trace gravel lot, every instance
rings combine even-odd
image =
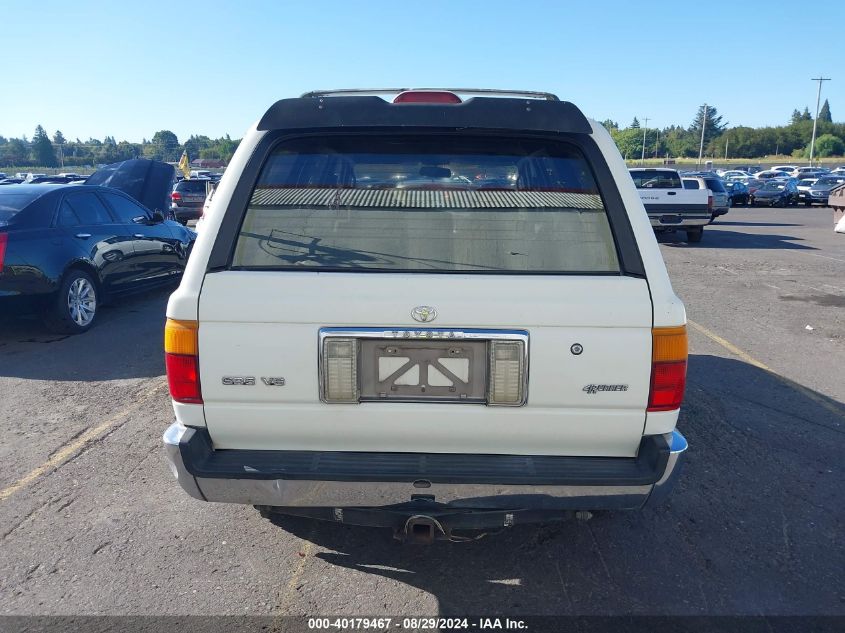
[[[679,425],[690,441],[689,459],[678,488],[665,508],[637,513],[604,513],[587,522],[514,529],[471,543],[413,547],[397,545],[383,531],[291,520],[275,525],[248,507],[206,504],[183,495],[165,465],[159,437],[171,419],[160,344],[167,290],[138,297],[103,311],[101,323],[84,337],[47,336],[36,321],[5,318],[0,325],[0,540],[0,609],[7,614],[532,614],[662,614],[845,615],[844,478],[845,420],[845,237],[833,233],[830,209],[790,209],[736,209],[706,231],[702,244],[690,246],[673,235],[660,236],[661,247],[678,294],[684,299],[692,323],[688,394]]]

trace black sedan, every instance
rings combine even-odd
[[[196,236],[194,232],[173,221],[166,220],[160,211],[151,211],[131,197],[114,188],[88,185],[19,185],[0,187],[0,314],[12,314],[36,310],[43,311],[48,328],[61,333],[83,333],[93,326],[103,302],[127,293],[172,281],[182,275]]]
[[[724,185],[728,193],[730,206],[746,205],[749,204],[751,195],[748,188],[744,183],[737,181],[727,181]]]
[[[759,188],[754,191],[751,200],[752,205],[784,206],[797,205],[799,197],[799,192],[793,179],[770,179]]]

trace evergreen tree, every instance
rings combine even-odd
[[[832,118],[829,103],[826,98],[819,112],[818,117],[818,121],[823,122],[821,121],[832,123]]]
[[[802,120],[802,116],[799,110],[798,109],[794,109],[790,119],[790,124],[793,125],[801,121]]]
[[[638,129],[641,127],[640,123],[637,118],[635,116],[632,122],[629,127],[629,128]]]
[[[722,117],[715,106],[707,105],[706,122],[704,134],[705,146],[711,140],[720,134],[726,128],[727,124],[723,122]],[[705,116],[705,106],[700,106],[692,124],[689,130],[696,138],[700,138]]]
[[[803,120],[810,121],[812,120],[812,116],[809,111],[808,107],[805,106],[804,110],[801,116],[802,121]]]
[[[56,145],[63,145],[67,142],[61,131],[57,130],[53,137],[53,143]]]
[[[32,140],[32,157],[37,166],[54,167],[57,163],[54,149],[49,137],[42,126],[38,125],[35,130],[34,136]]]

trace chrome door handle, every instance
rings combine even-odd
[[[74,237],[81,239],[88,239],[92,237],[93,236],[89,233],[77,233]]]
[[[146,237],[142,234],[134,234],[133,237],[138,238],[140,239]]]

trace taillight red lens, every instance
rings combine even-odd
[[[8,235],[7,233],[0,233],[0,273],[3,271]]]
[[[181,201],[182,197],[180,193],[176,192],[171,192],[171,197],[172,201]]]
[[[198,357],[191,355],[182,355],[166,353],[165,356],[167,377],[171,396],[175,401],[185,403],[202,404],[199,376]]]
[[[713,207],[713,196],[708,196],[708,209],[712,209]]]
[[[678,362],[653,363],[648,411],[665,411],[679,409],[684,397],[687,361]]]
[[[456,104],[463,103],[459,96],[449,91],[424,91],[407,91],[400,94],[394,98],[393,103],[447,103]]]

